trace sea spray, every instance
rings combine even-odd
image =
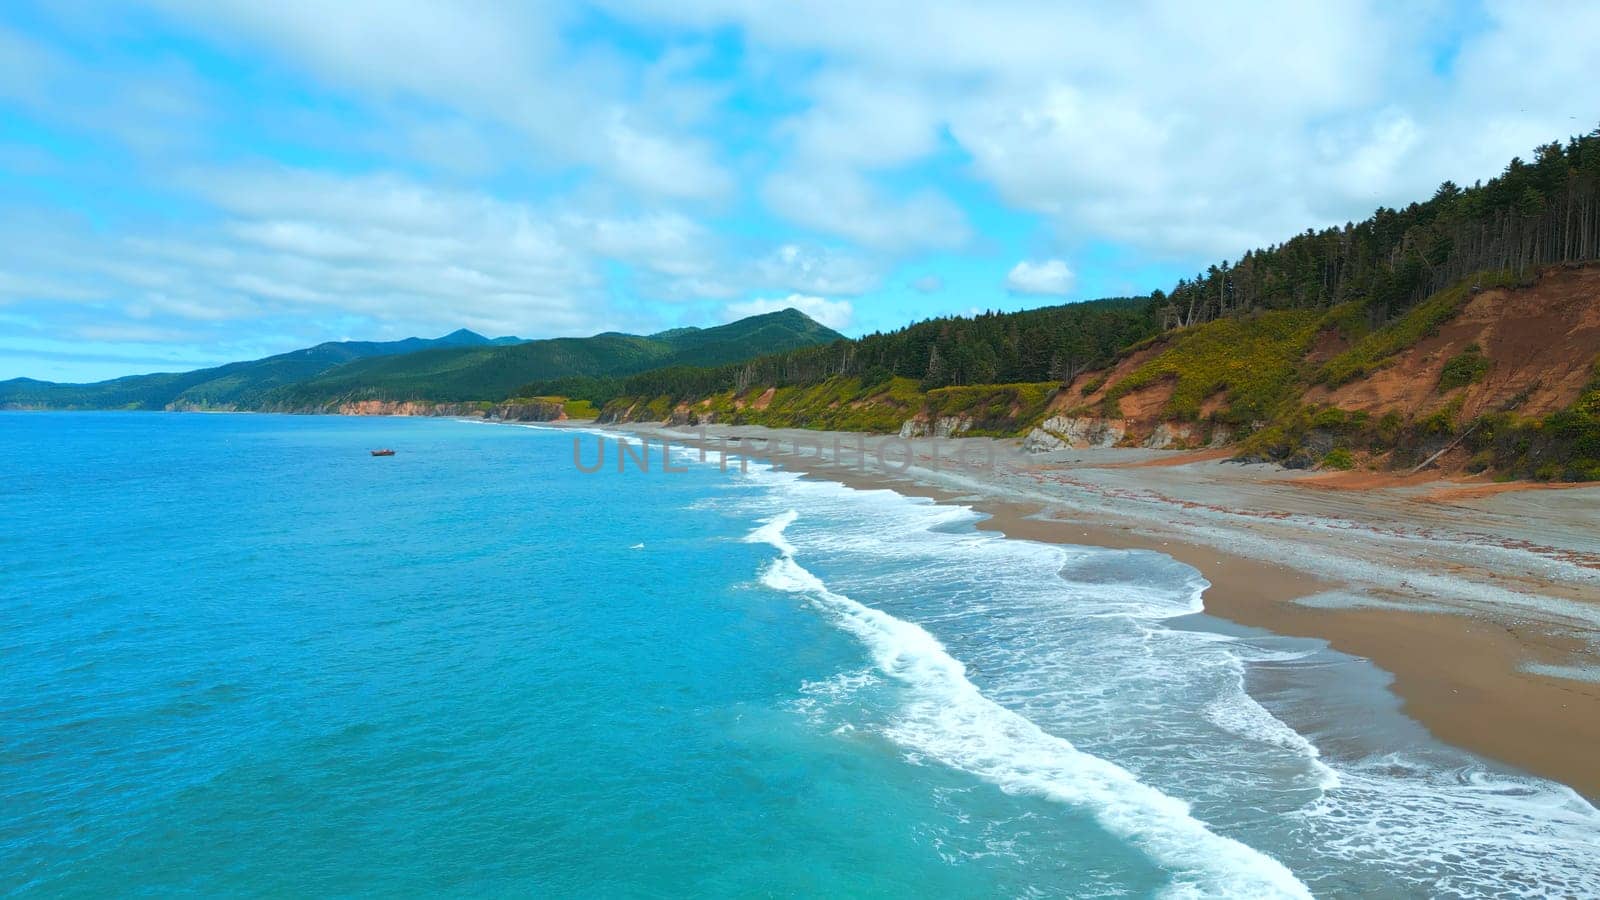
[[[1194,570],[1159,554],[1037,544],[970,529],[979,516],[969,509],[756,469],[748,480],[774,489],[736,502],[766,521],[751,538],[806,556],[808,570],[828,573],[822,588],[919,624],[958,646],[965,679],[983,684],[983,696],[1092,755],[1110,761],[1162,793],[1190,798],[1197,818],[1291,866],[1319,894],[1330,885],[1431,896],[1444,884],[1469,895],[1486,885],[1511,884],[1553,896],[1595,895],[1600,888],[1600,813],[1566,786],[1498,770],[1426,737],[1395,744],[1387,726],[1356,744],[1335,736],[1341,755],[1332,758],[1243,690],[1248,667],[1259,665],[1322,680],[1343,665],[1367,665],[1300,639],[1194,630],[1178,618],[1199,611],[1205,582]],[[949,732],[927,725],[940,710],[918,720],[903,718],[876,730],[906,745]],[[768,568],[782,590],[793,592],[797,574]],[[1316,690],[1304,699],[1312,722],[1320,716]],[[1362,729],[1364,716],[1357,708],[1345,728]],[[812,601],[838,619],[836,603]],[[1358,701],[1384,708],[1386,694]]]
[[[1138,846],[1174,875],[1174,894],[1226,894],[1243,897],[1310,897],[1310,893],[1283,864],[1237,841],[1216,834],[1191,815],[1187,804],[1139,782],[1132,774],[1110,762],[1076,750],[1070,742],[1045,732],[1027,719],[985,698],[966,676],[965,666],[924,629],[838,594],[795,560],[795,549],[783,533],[798,516],[792,509],[755,528],[747,539],[776,547],[781,555],[766,566],[761,581],[772,589],[810,596],[868,648],[880,669],[912,689],[911,699],[890,734],[899,741],[945,763],[992,781],[1006,791],[1033,793],[1080,808],[1094,817],[1107,831]]]

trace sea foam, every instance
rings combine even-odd
[[[1116,764],[1077,750],[1070,742],[1046,732],[1026,718],[986,698],[966,676],[966,668],[927,630],[837,593],[795,560],[795,549],[784,533],[798,516],[792,509],[768,521],[750,533],[749,541],[770,544],[781,554],[766,566],[761,579],[769,588],[808,596],[867,647],[879,669],[911,689],[911,697],[889,735],[907,747],[995,783],[1006,791],[1037,794],[1087,811],[1104,829],[1139,848],[1173,874],[1172,896],[1225,894],[1261,897],[1310,897],[1310,891],[1280,862],[1233,839],[1216,834],[1191,815],[1188,805],[1147,785]]]
[[[1216,880],[1274,859],[1293,867],[1301,888],[1473,894],[1514,883],[1524,894],[1600,895],[1600,812],[1566,786],[1493,768],[1452,747],[1406,745],[1380,757],[1329,757],[1243,689],[1248,665],[1294,666],[1318,649],[1311,642],[1267,636],[1245,638],[1173,626],[1170,620],[1201,610],[1205,581],[1192,569],[1158,554],[1038,544],[965,528],[981,517],[968,508],[800,478],[792,473],[753,467],[746,479],[770,489],[732,501],[766,519],[748,538],[779,549],[761,577],[769,587],[803,596],[866,644],[882,672],[911,689],[897,720],[879,730],[919,756],[972,772],[1004,787],[1093,809],[1106,830],[1148,828],[1142,838],[1126,837],[1197,890],[1236,894]],[[1201,869],[1181,847],[1188,828],[1211,835],[1195,846],[1236,837],[1229,855],[1204,851]],[[797,555],[831,573],[826,582],[796,561]],[[932,633],[946,634],[961,650],[949,650]]]

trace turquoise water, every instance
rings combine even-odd
[[[619,473],[576,473],[571,432],[437,420],[123,414],[0,414],[0,893],[39,896],[328,893],[583,896],[1000,896],[1593,895],[1600,892],[1600,814],[1561,786],[1500,771],[1429,740],[1385,704],[1379,675],[1314,643],[1231,629],[1199,616],[1197,573],[1157,554],[1043,546],[976,533],[971,512],[754,469],[746,474],[682,459],[683,472]]]

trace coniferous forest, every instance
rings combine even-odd
[[[1514,158],[1498,177],[1464,188],[1447,181],[1427,200],[1400,209],[1380,208],[1362,222],[1302,233],[1274,246],[1246,251],[1237,262],[1223,261],[1163,292],[1017,312],[928,320],[894,331],[710,369],[678,368],[645,372],[622,381],[567,383],[560,386],[601,404],[615,396],[682,398],[761,385],[781,386],[817,383],[836,376],[860,377],[868,385],[896,377],[917,379],[923,389],[992,383],[1068,381],[1084,370],[1103,366],[1129,346],[1162,332],[1262,310],[1317,308],[1359,300],[1374,327],[1401,314],[1430,295],[1476,272],[1501,271],[1518,277],[1542,265],[1600,258],[1600,131],[1536,148],[1532,162]],[[534,384],[524,390],[548,394],[547,385]]]
[[[1246,252],[1236,264],[1225,261],[1176,286],[1169,297],[1156,296],[1160,323],[1168,327],[1194,324],[1259,308],[1286,308],[1330,305],[1349,300],[1367,300],[1370,316],[1380,320],[1475,272],[1495,270],[1519,276],[1539,265],[1600,258],[1600,132],[1538,147],[1532,163],[1514,158],[1499,177],[1464,189],[1447,180],[1429,200],[1400,209],[1381,208],[1362,223],[1304,233],[1276,246]]]

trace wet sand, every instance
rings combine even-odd
[[[1203,596],[1206,612],[1241,624],[1328,642],[1334,649],[1366,659],[1390,673],[1404,710],[1439,739],[1521,770],[1567,784],[1592,800],[1600,798],[1600,613],[1600,487],[1562,491],[1509,491],[1416,478],[1342,488],[1325,477],[1223,462],[1218,455],[1126,450],[1061,451],[1033,458],[1014,453],[1014,443],[983,439],[899,441],[883,461],[849,452],[861,436],[786,429],[714,426],[701,432],[633,424],[626,431],[679,444],[757,450],[763,440],[808,442],[804,451],[779,457],[786,468],[851,485],[969,505],[990,517],[978,526],[1020,539],[1159,551],[1194,567],[1211,583]],[[948,463],[957,452],[979,457],[996,449],[996,460],[968,468]],[[1526,670],[1529,665],[1561,666],[1580,677],[1556,677]],[[834,459],[835,436],[846,449]],[[901,467],[907,447],[914,461]]]

